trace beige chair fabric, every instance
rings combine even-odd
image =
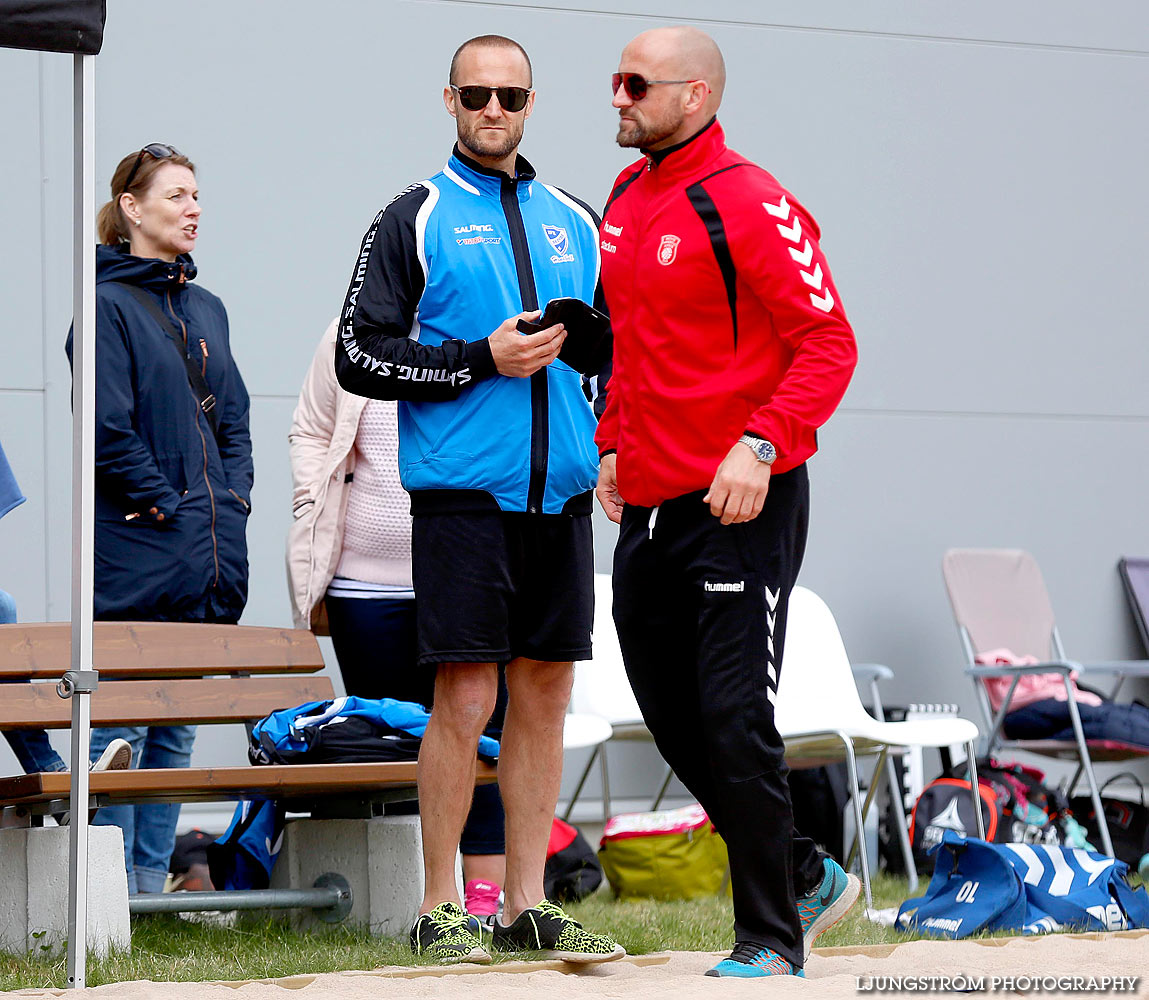
[[[1019,656],[1031,655],[1042,661],[1053,659],[1052,638],[1055,620],[1049,597],[1038,565],[1030,553],[1015,549],[951,549],[943,556],[943,574],[957,623],[965,628],[977,654],[993,649],[1004,648]]]

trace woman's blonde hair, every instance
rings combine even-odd
[[[97,219],[98,238],[101,244],[113,246],[130,240],[130,228],[120,206],[120,196],[126,192],[141,196],[146,192],[156,172],[163,163],[172,163],[186,167],[194,173],[195,166],[185,155],[177,154],[167,157],[156,157],[145,149],[142,153],[138,151],[130,153],[121,160],[112,176],[111,185],[112,199],[100,208]],[[138,159],[139,164],[129,188],[127,182]]]

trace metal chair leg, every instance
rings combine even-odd
[[[1083,773],[1084,769],[1083,764],[1079,761],[1078,765],[1073,775],[1066,788],[1065,794],[1067,798],[1072,797],[1074,791]]]
[[[908,882],[908,893],[912,896],[917,890],[919,882],[908,833],[904,808],[904,795],[898,781],[895,763],[892,757],[886,757],[886,774],[889,792],[892,800],[892,810],[894,817],[894,824],[905,864]],[[879,774],[875,769],[875,782]]]
[[[566,809],[562,817],[563,821],[569,822],[575,803],[579,797],[596,758],[602,749],[602,744],[599,744],[594,747],[585,767],[581,773],[573,793],[569,801]]]
[[[845,733],[838,731],[836,734],[843,743],[851,786],[851,794],[856,824],[855,841],[861,862],[863,886],[865,893],[867,911],[872,910],[873,905],[868,856],[864,841],[864,819],[860,797],[860,792],[856,759],[852,742]]]
[[[965,743],[967,758],[967,767],[970,775],[971,791],[976,825],[979,839],[986,840],[986,833],[984,819],[982,815],[980,793],[976,767],[975,747],[973,741]]]
[[[1077,742],[1080,767],[1084,769],[1105,854],[1110,857],[1115,856],[1099,789],[1086,742],[1076,702],[1069,697],[1068,707]]]
[[[611,798],[610,793],[607,752],[606,745],[602,743],[600,757],[603,812],[603,819],[604,827],[610,818],[611,812]]]
[[[667,790],[673,775],[673,769],[667,764],[664,779],[651,805],[651,811],[657,810]]]

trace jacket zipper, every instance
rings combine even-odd
[[[547,367],[530,376],[532,417],[531,422],[530,467],[527,502],[527,513],[541,513],[543,509],[549,458],[549,390]],[[517,195],[517,182],[505,178],[501,181],[500,200],[507,222],[520,290],[523,311],[532,311],[539,308],[528,243]]]
[[[203,456],[203,474],[211,508],[210,534],[212,546],[214,573],[213,588],[218,587],[220,574],[217,539],[215,530],[216,518],[216,508],[214,494],[210,481],[208,471],[209,457],[200,417],[201,408],[197,404],[195,421],[197,430],[200,436]],[[183,320],[175,312],[170,297],[170,292],[165,292],[165,298],[167,302],[169,312],[178,321],[183,332],[184,348],[186,354],[188,340],[188,332]]]

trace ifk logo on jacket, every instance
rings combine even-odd
[[[559,263],[575,261],[574,255],[567,252],[569,243],[567,230],[563,227],[543,225],[544,234],[550,244],[556,252],[551,258],[551,263]]]

